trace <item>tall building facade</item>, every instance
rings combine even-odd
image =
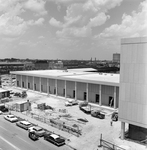
[[[141,141],[145,139],[146,139],[147,133],[147,40],[146,36],[141,38],[134,38],[122,39],[121,42],[121,61],[120,66],[121,64],[120,71],[120,79],[119,110],[119,119],[121,122],[121,138],[123,139],[125,135],[125,123],[129,123],[129,128],[128,133],[131,138],[135,140],[139,140]]]

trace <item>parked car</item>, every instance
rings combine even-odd
[[[0,111],[4,112],[8,112],[9,111],[8,108],[6,108],[4,104],[0,104]]]
[[[101,119],[104,119],[105,118],[105,114],[104,114],[99,110],[94,110],[91,112],[91,116]]]
[[[39,136],[37,135],[36,134],[34,131],[29,131],[28,136],[29,138],[35,141],[39,139]]]
[[[84,101],[84,102],[79,103],[79,108],[83,107],[88,106],[88,102]]]
[[[64,145],[65,143],[65,139],[61,138],[59,135],[53,134],[46,132],[44,135],[44,140],[46,140],[58,146]]]
[[[5,119],[11,122],[17,122],[18,120],[18,118],[16,116],[12,115],[5,115],[4,118]]]
[[[0,115],[4,114],[2,113],[4,112],[0,111]]]
[[[77,100],[69,99],[69,100],[65,102],[65,106],[69,106],[78,105],[78,101]]]
[[[26,130],[27,130],[31,127],[34,126],[34,125],[27,121],[20,121],[16,123],[16,125]]]
[[[45,132],[46,131],[42,128],[38,126],[33,126],[28,129],[29,132],[33,132],[38,136],[40,136],[38,137],[44,136]]]
[[[118,121],[118,112],[113,112],[111,117],[112,121]]]

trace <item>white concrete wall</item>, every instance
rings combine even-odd
[[[32,76],[28,76],[28,83],[30,83],[30,89],[33,90],[33,77]]]
[[[86,92],[86,83],[78,82],[77,83],[77,99],[80,100],[84,100],[84,92]]]
[[[88,94],[88,98],[89,102],[96,103],[96,94],[100,95],[99,92],[99,85],[95,84],[89,84],[88,87],[88,92],[89,90]]]
[[[24,87],[23,88],[23,84],[22,85],[23,89],[24,88],[27,88],[26,85],[27,84],[26,81],[26,76],[22,75],[22,82],[24,83]]]
[[[56,83],[55,85],[56,80],[54,79],[49,79],[50,92],[50,94],[54,94],[54,90],[56,87]]]
[[[57,80],[57,95],[61,96],[65,96],[64,93],[65,85],[65,81],[63,80]]]
[[[34,77],[34,84],[37,84],[36,85],[36,91],[39,91],[40,93],[40,78],[38,77]],[[34,91],[35,89],[35,85],[34,86]]]
[[[16,86],[21,87],[21,75],[17,75],[17,81],[20,83]]]
[[[75,82],[71,81],[66,81],[66,88],[67,94],[67,98],[73,98],[73,92],[75,89]]]
[[[41,78],[41,83],[42,87],[41,91],[42,89],[42,92],[47,93],[47,78]]]
[[[147,128],[147,38],[131,38],[129,39],[122,39],[121,44],[121,56],[120,77],[120,86],[119,105],[119,119],[123,122],[127,122],[131,124]]]

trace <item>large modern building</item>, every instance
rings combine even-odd
[[[58,70],[53,70],[31,71],[23,71],[11,72],[11,74],[15,74],[16,75],[17,85],[15,86],[28,89],[36,91],[63,97],[67,98],[71,98],[79,100],[87,101],[93,103],[97,103],[97,104],[106,106],[114,108],[118,108],[119,90],[119,75],[117,74],[96,73],[92,72],[87,72],[93,70],[94,69],[90,69],[86,68],[87,69],[80,69]]]
[[[120,78],[120,82],[119,109],[119,119],[121,122],[121,135],[122,139],[124,138],[125,130],[125,123],[129,124],[128,136],[132,139],[136,140],[143,141],[147,138],[147,38],[143,37],[141,38],[134,38],[122,39],[121,44],[121,57]]]
[[[71,98],[79,100],[87,101],[91,103],[96,103],[101,106],[101,105],[111,107],[115,108],[113,109],[119,108],[119,119],[121,122],[121,138],[124,139],[125,133],[125,123],[129,124],[129,128],[128,133],[129,137],[136,140],[144,141],[147,137],[147,38],[130,38],[126,39],[122,39],[121,44],[120,74],[114,74],[102,73],[88,72],[88,68],[79,70],[74,69],[64,70],[56,70],[34,71],[23,71],[11,72],[11,74],[16,74],[17,86],[23,88],[55,95],[60,96],[67,98]]]

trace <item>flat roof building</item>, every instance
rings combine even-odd
[[[118,74],[98,73],[90,72],[86,72],[89,70],[94,70],[90,68],[88,69],[87,67],[85,71],[85,69],[81,69],[75,70],[76,69],[60,70],[52,70],[30,71],[21,71],[11,72],[11,74],[15,74],[16,76],[17,84],[16,86],[36,91],[43,92],[48,94],[52,94],[58,96],[62,96],[66,98],[72,98],[80,100],[84,100],[92,103],[96,103],[100,105],[109,106],[109,107],[118,108],[119,88],[119,76]]]

